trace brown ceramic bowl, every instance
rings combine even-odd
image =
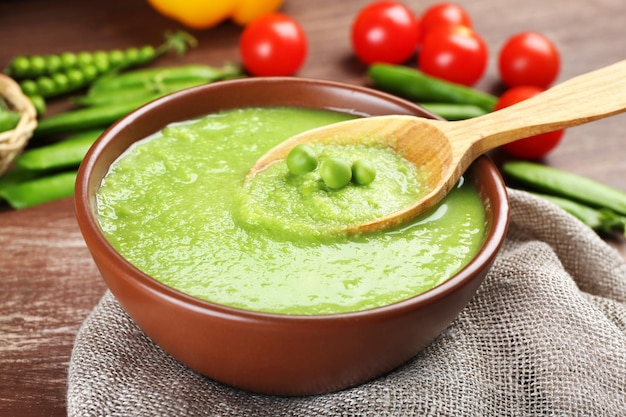
[[[509,210],[505,186],[495,166],[483,156],[473,164],[467,177],[476,183],[483,199],[488,219],[486,238],[482,249],[466,267],[444,283],[424,293],[394,304],[365,311],[321,316],[293,316],[253,312],[222,306],[191,297],[162,284],[134,267],[116,252],[101,233],[95,216],[95,193],[112,162],[133,143],[157,131],[172,122],[187,120],[224,109],[252,106],[295,106],[343,110],[368,115],[403,114],[433,117],[417,105],[371,89],[331,82],[292,78],[253,78],[205,85],[170,95],[146,105],[122,119],[102,135],[89,152],[80,169],[76,187],[75,204],[78,223],[97,266],[111,291],[138,326],[164,350],[192,369],[222,383],[259,393],[282,395],[306,395],[334,391],[359,384],[389,372],[414,356],[440,334],[457,316],[472,297],[491,265],[504,239],[507,227]]]

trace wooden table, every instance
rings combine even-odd
[[[65,416],[66,373],[74,337],[81,323],[105,291],[105,287],[90,257],[75,223],[71,200],[62,200],[24,211],[11,211],[6,206],[0,210],[0,400],[0,416]],[[492,52],[488,72],[477,87],[488,91],[499,92],[495,54],[509,35],[531,29],[542,32],[555,41],[562,53],[561,80],[625,58],[624,23],[626,4],[623,0],[586,1],[578,0],[468,0],[461,2],[472,15],[475,28],[483,35]],[[0,0],[0,67],[4,68],[11,58],[18,54],[44,53],[115,48],[158,43],[165,29],[178,29],[179,25],[158,15],[143,0],[109,0],[101,3],[81,0],[24,0],[20,1]],[[349,29],[354,15],[367,0],[326,0],[310,1],[288,0],[282,10],[300,21],[309,37],[310,51],[307,62],[299,75],[367,85],[365,67],[354,59],[350,52]],[[626,135],[624,131],[626,116],[622,115],[569,130],[559,148],[545,160],[546,164],[576,172],[626,190]],[[210,30],[193,32],[201,45],[182,58],[168,57],[159,61],[157,66],[192,62],[220,65],[227,61],[238,62],[237,45],[240,29],[228,22]],[[613,237],[607,240],[626,258],[626,244],[622,238]],[[417,12],[436,1],[413,0],[404,2]],[[52,107],[52,113],[67,105],[62,103]]]

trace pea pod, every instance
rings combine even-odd
[[[75,180],[76,182],[77,171],[70,171],[34,179],[19,183],[0,189],[0,197],[4,198],[13,208],[18,209],[27,208],[47,202],[69,197],[73,195]]]
[[[28,96],[40,96],[44,98],[49,98],[75,91],[86,86],[92,82],[107,69],[99,69],[93,65],[88,65],[79,69],[73,68],[63,72],[58,72],[51,75],[46,75],[40,76],[36,79],[31,79],[23,80],[20,84],[22,91]]]
[[[453,121],[454,120],[462,120],[480,116],[489,113],[484,109],[476,105],[468,104],[442,103],[431,103],[418,103],[424,108],[442,117],[447,120]]]
[[[220,67],[204,65],[191,64],[181,66],[162,68],[154,68],[125,72],[127,73],[102,78],[96,81],[91,87],[88,94],[92,95],[107,91],[118,91],[130,88],[149,87],[156,85],[173,83],[196,82],[203,79],[206,82],[211,82],[223,79],[236,77],[242,74],[240,67],[230,64]]]
[[[166,83],[160,83],[159,85],[130,87],[118,90],[107,90],[96,92],[90,92],[83,96],[76,97],[73,101],[77,104],[83,106],[100,106],[140,99],[143,97],[152,97],[158,94],[163,95],[206,83],[206,79],[191,79],[184,82]]]
[[[186,32],[180,31],[174,33],[166,32],[164,36],[165,42],[156,49],[149,45],[144,46],[140,48],[132,47],[125,50],[95,51],[96,52],[83,51],[78,53],[66,52],[60,54],[19,56],[15,57],[9,64],[5,72],[13,77],[18,79],[35,78],[73,69],[79,69],[91,65],[95,66],[102,73],[109,70],[127,68],[148,63],[170,50],[174,50],[179,54],[183,54],[188,46],[195,46],[198,41]]]
[[[596,209],[580,203],[568,199],[555,196],[537,193],[532,193],[546,200],[551,202],[577,218],[582,222],[594,230],[602,232],[608,232],[615,230],[622,232],[626,235],[626,217],[607,209]]]
[[[475,105],[488,112],[492,111],[497,101],[497,97],[462,85],[449,82],[427,75],[415,69],[400,65],[374,64],[368,69],[368,74],[377,87],[405,98],[418,102],[433,102],[467,104]]]
[[[592,207],[609,209],[622,215],[626,215],[626,192],[591,179],[562,170],[536,163],[521,161],[503,163],[502,169],[504,173],[512,179],[528,187],[541,192],[566,198],[586,204]]]
[[[77,167],[81,162],[88,150],[95,141],[102,133],[104,129],[96,129],[83,132],[76,134],[65,139],[48,145],[27,150],[14,160],[17,166],[29,170],[46,170],[61,169],[71,167]]]
[[[108,127],[117,120],[141,106],[166,94],[154,92],[133,98],[127,96],[121,103],[117,100],[105,102],[101,105],[73,110],[42,119],[35,130],[34,137],[39,137],[104,127]],[[203,73],[205,82],[214,81],[232,76],[239,73],[239,67],[228,65],[222,68],[203,66],[201,71],[192,71],[192,74]],[[146,79],[143,71],[134,71],[126,74],[133,75],[132,79],[136,88],[150,85],[149,81],[154,79],[153,77]],[[186,66],[169,68],[168,73],[180,75],[177,70],[183,68],[183,74],[188,74]],[[132,84],[127,84],[120,90],[115,90],[122,95]],[[191,79],[195,83],[199,82],[197,78],[187,78],[188,83]],[[118,76],[127,81],[125,74]],[[104,94],[104,92],[94,92],[92,96],[98,94]],[[116,93],[108,92],[109,98]],[[137,78],[144,83],[135,83]],[[119,77],[112,77],[107,79],[114,80]],[[139,72],[140,76],[135,76]]]
[[[61,113],[42,119],[38,124],[34,132],[34,138],[52,135],[107,127],[122,117],[143,105],[159,97],[158,93],[152,96],[142,98],[135,100],[94,107],[90,107],[73,110]]]
[[[6,172],[0,175],[0,197],[3,191],[16,185],[23,182],[34,179],[41,175],[41,172],[31,170],[18,166],[14,166]]]

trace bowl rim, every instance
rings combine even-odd
[[[93,257],[105,260],[116,273],[130,284],[142,287],[153,295],[182,307],[207,315],[234,318],[240,321],[259,323],[299,324],[323,320],[328,325],[341,325],[355,320],[372,319],[385,320],[436,302],[470,282],[473,277],[492,263],[502,245],[508,229],[510,207],[506,187],[497,167],[485,156],[478,157],[472,166],[479,165],[487,174],[487,180],[494,183],[496,199],[489,202],[493,217],[490,230],[484,236],[482,245],[472,260],[451,277],[431,289],[397,302],[363,310],[319,315],[284,314],[249,310],[224,305],[195,297],[173,288],[148,275],[133,265],[114,249],[102,232],[95,215],[95,196],[89,194],[94,180],[94,169],[101,154],[116,136],[140,117],[151,112],[165,102],[180,100],[192,93],[200,94],[233,84],[266,83],[309,84],[358,92],[398,104],[413,112],[423,113],[425,117],[440,118],[417,104],[390,94],[362,86],[327,80],[293,77],[255,77],[217,82],[194,87],[164,96],[142,106],[120,119],[103,132],[89,150],[79,168],[75,188],[74,203],[75,215],[81,232]],[[344,110],[328,107],[329,110]]]

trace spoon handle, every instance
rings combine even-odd
[[[452,141],[463,143],[456,156],[457,160],[465,159],[469,156],[471,160],[483,153],[502,145],[522,138],[575,126],[613,115],[626,110],[626,59],[611,65],[570,79],[533,97],[500,110],[472,119],[457,122],[447,123],[448,127],[443,126]]]

